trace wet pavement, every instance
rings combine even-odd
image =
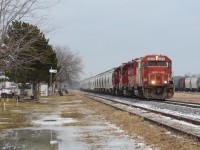
[[[84,105],[82,106],[77,103],[73,104],[60,105],[58,111],[53,114],[36,114],[38,119],[33,121],[34,127],[16,129],[12,129],[6,130],[0,134],[0,149],[3,150],[136,150],[148,150],[153,149],[145,145],[141,139],[134,139],[129,137],[124,131],[112,124],[106,121],[102,118],[94,114],[91,110],[86,109]],[[59,111],[76,105],[84,113],[88,115],[83,118],[62,118]],[[87,125],[81,125],[81,123],[86,122],[87,120]]]

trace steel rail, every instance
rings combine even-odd
[[[185,133],[188,135],[190,135],[200,140],[200,132],[198,132],[200,127],[200,121],[195,120],[187,118],[181,117],[183,116],[178,116],[161,112],[153,110],[146,108],[144,108],[140,106],[136,106],[132,104],[129,102],[123,102],[114,100],[110,98],[107,98],[99,96],[88,94],[85,95],[89,97],[89,98],[97,100],[98,98],[98,101],[105,104],[121,110],[126,111],[132,114],[140,116],[147,120],[151,121],[160,125],[170,128],[170,129],[184,133]],[[169,117],[175,119],[174,121],[176,122],[176,120],[179,121],[185,121],[190,123],[193,125],[198,127],[198,129],[197,131],[189,129],[189,130],[184,128],[181,126],[182,124],[180,123],[180,126],[170,124],[169,122],[164,121],[160,121],[156,119],[153,117],[151,116],[156,116],[158,115],[162,115],[157,118],[164,117]],[[138,113],[138,109],[142,110]],[[132,110],[130,109],[134,109],[134,111]],[[143,115],[146,114],[147,116]],[[149,116],[147,115],[150,114]],[[120,106],[121,105],[123,106]],[[130,107],[127,107],[128,106]]]
[[[159,100],[151,100],[141,99],[135,98],[133,99],[136,100],[141,101],[146,102],[144,101],[149,102],[156,102],[170,104],[182,106],[193,108],[200,108],[200,103],[185,102],[182,102],[174,100],[167,100],[163,101]],[[128,99],[131,100],[134,98],[129,97],[123,97]],[[121,98],[118,96],[109,95],[107,96],[112,96],[117,98]],[[97,94],[102,96],[104,95],[102,94]]]
[[[155,110],[148,108],[146,108],[141,106],[133,105],[135,104],[130,102],[124,101],[125,102],[114,100],[111,98],[106,98],[99,96],[95,96],[97,97],[106,99],[111,101],[120,103],[128,106],[132,106],[133,107],[142,109],[148,111],[158,114],[159,114],[169,117],[174,118],[181,121],[185,121],[196,125],[200,125],[200,120],[196,120],[189,118],[188,118],[181,116],[176,115],[163,112]]]
[[[172,100],[165,100],[167,101],[163,101],[163,103],[166,103],[178,105],[189,107],[196,108],[200,108],[200,103],[184,102]]]

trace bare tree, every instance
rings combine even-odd
[[[67,47],[56,47],[55,49],[58,61],[58,65],[60,66],[60,70],[59,71],[56,75],[56,81],[58,81],[60,83],[66,81],[70,84],[71,83],[74,81],[78,81],[80,77],[80,73],[82,73],[82,60],[78,53],[74,53]]]
[[[39,19],[35,20],[37,18],[42,18],[42,16],[39,16],[38,13],[39,10],[52,6],[52,1],[48,0],[1,0],[0,3],[0,67],[4,69],[5,70],[7,70],[18,67],[23,67],[24,62],[25,63],[31,63],[36,59],[40,59],[40,56],[34,57],[33,59],[29,60],[25,59],[28,58],[25,56],[18,61],[16,61],[19,53],[21,52],[19,51],[24,51],[29,49],[32,43],[36,42],[39,35],[37,35],[30,40],[25,42],[24,40],[28,34],[23,37],[21,37],[17,40],[15,40],[9,39],[7,31],[13,21],[18,20],[18,21],[26,18],[27,19],[34,19],[37,23]],[[29,33],[33,32],[34,30],[29,27]],[[5,45],[5,40],[7,40],[7,42]],[[23,29],[27,31],[27,28]],[[54,0],[55,2],[58,0]]]

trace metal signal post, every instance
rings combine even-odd
[[[52,84],[52,73],[57,73],[57,70],[52,69],[52,66],[50,70],[49,68],[50,76],[50,101],[51,99],[53,89]],[[52,129],[51,130],[51,137],[50,144],[52,145],[57,143],[57,141],[55,140],[53,140]]]

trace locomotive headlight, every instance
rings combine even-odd
[[[164,84],[167,84],[167,81],[164,81]]]
[[[151,82],[151,84],[155,84],[156,83],[153,79]]]

